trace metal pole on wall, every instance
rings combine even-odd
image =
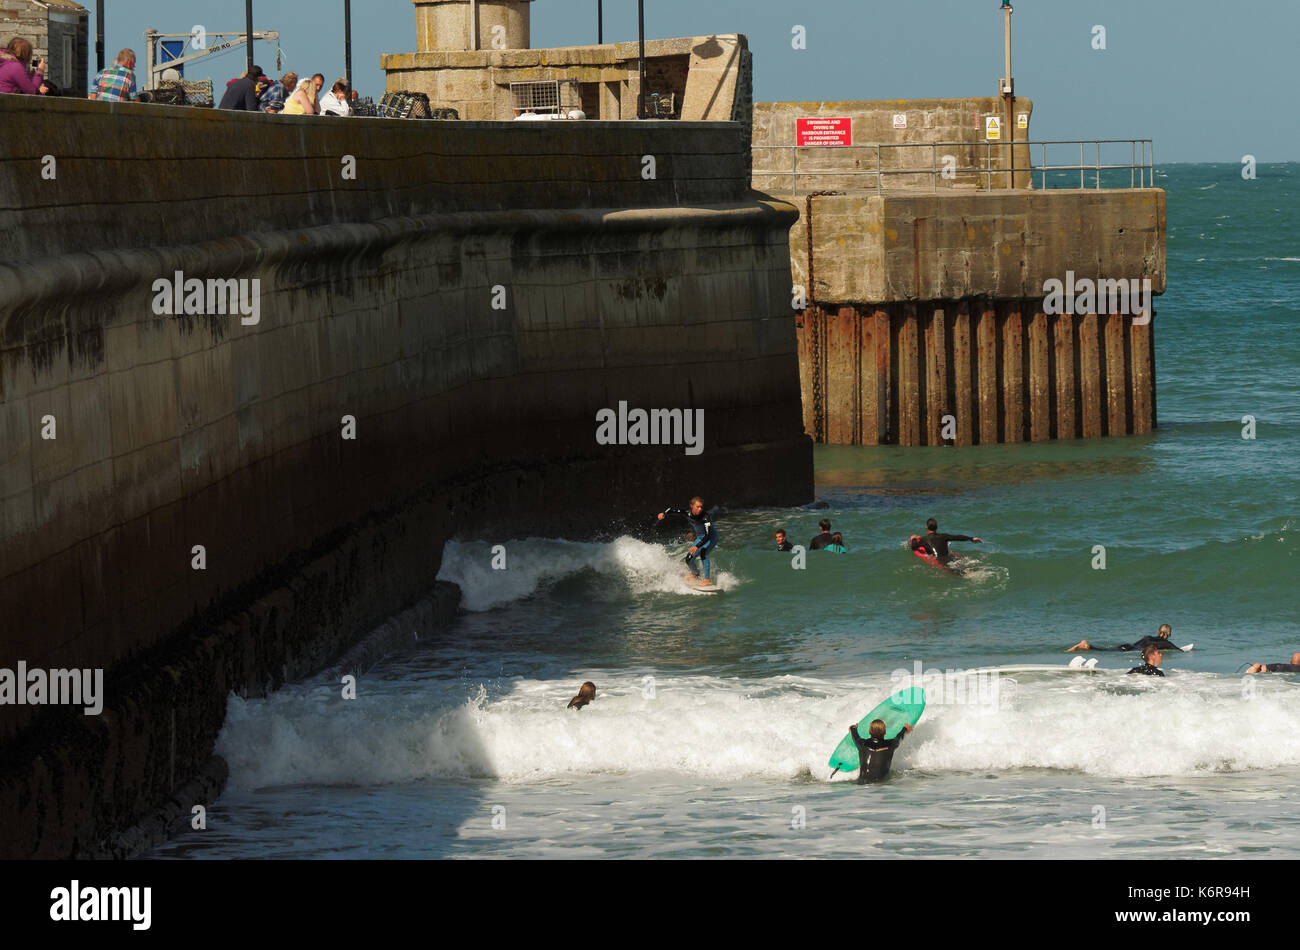
[[[598,15],[598,19],[597,23],[598,27],[598,35],[597,39],[598,45],[603,45],[603,0],[597,0]]]
[[[1015,188],[1014,175],[1011,169],[1014,163],[1014,134],[1013,113],[1014,83],[1012,75],[1011,28],[1011,18],[1013,11],[1011,0],[1003,0],[1004,24],[1005,75],[1003,93],[1005,107],[1007,134],[1007,188]]]
[[[344,0],[345,59],[345,78],[350,92],[352,88],[352,56],[350,0]]]
[[[105,67],[105,45],[104,22],[104,0],[97,0],[96,11],[96,48],[97,70],[102,71]]]
[[[644,0],[638,0],[639,40],[640,45],[639,58],[639,85],[638,108],[638,119],[646,119],[646,88],[645,45]]]
[[[246,8],[246,34],[247,56],[247,69],[251,70],[254,63],[253,34],[253,23],[252,0],[245,0]]]

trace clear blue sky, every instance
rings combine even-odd
[[[1300,0],[1012,0],[1016,92],[1035,101],[1032,139],[1153,137],[1158,161],[1236,161],[1251,153],[1261,162],[1300,160],[1300,92],[1296,60],[1300,31]],[[651,38],[729,32],[746,33],[755,56],[755,95],[760,100],[821,100],[993,95],[1002,69],[1002,19],[999,0],[646,0],[647,35]],[[257,29],[280,29],[285,70],[325,73],[330,81],[343,73],[343,0],[253,0]],[[108,59],[126,45],[143,55],[143,31],[185,32],[198,23],[213,31],[243,29],[244,0],[106,0]],[[363,96],[383,93],[380,53],[414,51],[414,9],[410,0],[353,0],[353,60],[356,85]],[[597,0],[534,0],[532,41],[535,48],[595,42]],[[636,39],[636,0],[605,0],[605,40]],[[223,81],[243,69],[241,49],[207,59],[189,74]],[[255,61],[270,73],[275,68],[275,48],[258,42]],[[790,31],[796,23],[807,28],[807,50],[792,49]],[[1094,25],[1106,27],[1106,50],[1092,49]]]

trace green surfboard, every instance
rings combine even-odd
[[[904,724],[913,725],[920,719],[925,707],[925,694],[922,688],[910,687],[892,695],[865,715],[858,723],[859,734],[866,738],[870,722],[879,718],[886,723],[885,738],[891,739],[898,735]],[[859,755],[851,734],[846,734],[835,750],[828,763],[831,768],[843,771],[857,771],[860,767]]]

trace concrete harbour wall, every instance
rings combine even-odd
[[[446,538],[613,534],[647,502],[701,491],[730,506],[801,503],[812,499],[811,445],[801,428],[787,241],[795,209],[748,192],[748,129],[733,123],[561,124],[430,123],[253,116],[164,107],[0,97],[6,123],[32,132],[0,143],[0,224],[13,238],[0,261],[0,467],[0,667],[106,668],[105,714],[83,718],[80,709],[0,706],[0,809],[24,831],[5,841],[5,856],[122,853],[118,836],[205,768],[230,690],[253,696],[321,668],[377,623],[429,596]],[[619,404],[705,410],[705,452],[692,458],[679,446],[599,446],[594,439],[596,412]],[[156,314],[154,282],[180,271],[188,278],[260,281],[260,321],[247,326],[237,314]],[[657,156],[657,177],[643,178],[643,155]],[[58,177],[43,180],[44,154],[55,156]],[[195,571],[193,546],[204,546],[206,567]],[[58,437],[42,437],[52,415]]]

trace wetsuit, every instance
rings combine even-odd
[[[850,732],[858,752],[860,763],[860,772],[857,784],[868,784],[883,780],[888,774],[892,761],[893,754],[901,742],[907,730],[901,730],[895,738],[888,740],[871,737],[864,739],[860,737],[856,725],[852,725]]]
[[[788,552],[793,550],[793,544],[787,539],[786,541],[782,542],[777,545],[777,550],[783,552]]]
[[[687,554],[685,559],[693,574],[698,577],[701,573],[706,580],[711,578],[710,571],[709,553],[717,546],[719,536],[708,513],[703,511],[698,517],[687,510],[672,508],[665,508],[664,515],[679,515],[686,519],[695,535],[691,545],[698,549],[695,555]]]
[[[1101,651],[1106,650],[1129,651],[1141,651],[1148,645],[1154,645],[1163,652],[1181,649],[1169,639],[1148,635],[1131,644],[1126,643],[1113,648],[1090,646],[1091,650]]]
[[[1128,671],[1129,674],[1153,675],[1163,677],[1165,674],[1158,668],[1148,663],[1144,663],[1143,665],[1133,668]]]
[[[1300,666],[1287,663],[1266,664],[1263,669],[1268,672],[1300,673]]]
[[[811,540],[808,546],[808,551],[819,550],[830,544],[832,535],[830,532],[823,532]]]
[[[924,536],[923,540],[938,562],[946,564],[955,556],[950,553],[948,545],[950,541],[974,541],[973,537],[955,534],[937,533],[931,532]]]

